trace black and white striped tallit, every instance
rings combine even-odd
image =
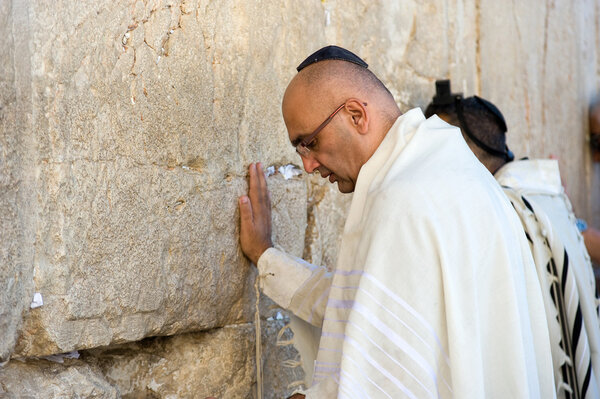
[[[599,328],[598,315],[596,311],[595,284],[590,262],[574,222],[571,206],[562,190],[556,160],[524,160],[507,165],[497,173],[497,177],[520,217],[532,249],[542,288],[551,295],[545,295],[552,349],[557,394],[558,398],[598,398],[600,394],[598,388],[598,370]],[[560,324],[558,331],[551,325],[555,320]]]

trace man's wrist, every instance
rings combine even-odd
[[[273,247],[273,244],[271,243],[266,245],[261,249],[262,250],[257,251],[256,255],[251,260],[255,266],[256,265],[257,265],[260,258],[268,249]]]

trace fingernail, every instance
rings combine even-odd
[[[242,196],[240,199],[241,203],[245,203],[244,204],[248,202],[248,197],[246,196]]]

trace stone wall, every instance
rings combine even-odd
[[[320,1],[253,2],[228,0],[65,1],[7,0],[0,2],[0,363],[12,359],[0,372],[0,396],[17,397],[45,391],[48,397],[187,397],[202,394],[224,397],[252,397],[256,392],[254,271],[238,249],[237,197],[245,192],[247,163],[259,160],[268,166],[302,165],[288,142],[280,111],[281,96],[297,65],[309,53],[326,44],[335,43],[357,52],[389,87],[403,110],[428,104],[437,78],[451,78],[455,91],[487,97],[502,109],[509,127],[509,144],[517,156],[557,156],[569,193],[578,213],[600,227],[600,169],[591,162],[586,140],[587,102],[599,90],[600,7],[598,2],[536,1],[520,4],[486,0]],[[319,264],[333,266],[349,198],[316,177],[302,176],[287,179],[278,173],[268,179],[274,203],[274,240],[286,250]],[[282,397],[303,377],[300,369],[281,370],[286,360],[298,358],[293,349],[276,346],[275,338],[283,322],[275,306],[264,296],[261,300],[263,326],[265,397]],[[79,358],[66,360],[49,355],[77,351]],[[40,294],[44,305],[31,308],[35,292]]]

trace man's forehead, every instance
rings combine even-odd
[[[292,145],[295,146],[299,144],[300,142],[311,134],[310,130],[309,132],[310,127],[306,124],[299,120],[299,116],[294,117],[289,114],[285,121],[289,139]]]
[[[289,139],[292,144],[296,144],[309,135],[311,127],[310,114],[311,116],[310,106],[311,102],[307,98],[307,94],[302,85],[294,84],[294,80],[287,88],[282,105],[282,110],[283,116],[288,132]]]
[[[307,87],[306,83],[300,73],[292,79],[288,85],[284,94],[282,107],[286,107],[288,103],[293,103],[301,101],[308,95],[307,91]]]

